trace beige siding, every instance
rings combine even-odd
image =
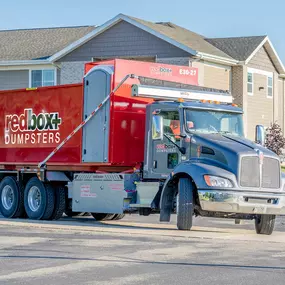
[[[282,129],[282,130],[284,134],[284,102],[285,104],[284,99],[284,79],[280,79],[282,80],[278,80],[278,96],[279,100],[278,109],[278,121]]]
[[[267,71],[273,72],[277,72],[269,56],[264,47],[262,47],[254,56],[249,62],[248,65],[248,67],[250,67]]]
[[[198,68],[198,83],[200,86],[204,86],[204,62],[202,61],[196,61],[198,62],[193,61],[191,64],[192,67],[194,67]]]
[[[225,90],[230,90],[230,68],[228,67],[218,67],[214,65],[204,64],[204,86],[207,87]]]
[[[247,137],[252,140],[254,140],[255,132],[255,126],[260,123],[266,127],[270,126],[270,124],[273,120],[273,104],[274,102],[272,98],[267,98],[267,76],[261,74],[253,73],[253,95],[247,95]],[[262,86],[266,88],[260,90],[258,88]]]

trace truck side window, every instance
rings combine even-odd
[[[174,140],[178,141],[180,138],[179,133],[180,135],[180,125],[179,112],[177,111],[170,111],[164,110],[166,111],[162,111],[158,114],[163,118],[163,132]],[[153,130],[157,128],[158,127],[154,126],[155,122],[153,120]],[[153,139],[155,139],[154,136],[154,131],[153,134]],[[154,118],[156,116],[155,114]]]
[[[172,169],[176,167],[178,164],[178,153],[169,153],[167,157],[167,165],[168,169]]]
[[[155,140],[161,140],[163,139],[162,135],[163,123],[163,118],[161,116],[155,115],[154,115],[152,119],[152,139]]]

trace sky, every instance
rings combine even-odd
[[[0,30],[50,27],[54,27],[86,25],[100,25],[120,13],[156,22],[163,21],[169,21],[207,37],[228,37],[243,36],[268,35],[272,43],[284,64],[285,64],[285,0],[273,0],[269,1],[261,0],[238,0],[234,1],[230,0],[198,0],[194,1],[190,0],[125,0],[121,1],[111,0],[100,1],[96,0],[51,0],[47,1],[31,0],[7,0],[1,1],[0,10]]]

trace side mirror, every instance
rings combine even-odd
[[[265,142],[265,130],[263,125],[257,125],[256,127],[255,142],[263,146],[264,146]]]
[[[155,140],[163,140],[163,117],[158,115],[154,115],[152,121],[152,139]]]

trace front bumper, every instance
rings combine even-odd
[[[198,190],[199,199],[202,210],[208,211],[219,212],[233,213],[256,214],[266,214],[281,215],[285,214],[285,193],[271,193],[244,191],[215,190]]]

